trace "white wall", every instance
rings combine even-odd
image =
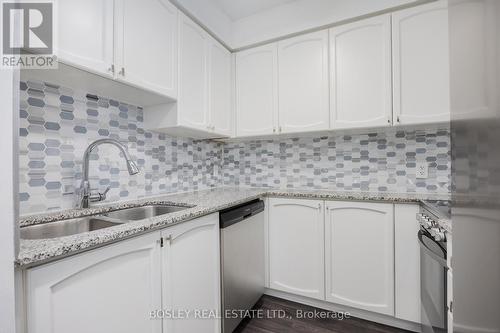
[[[13,138],[17,137],[18,129],[17,122],[18,98],[16,97],[18,90],[18,83],[17,74],[10,70],[0,69],[0,108],[2,115],[2,120],[0,123],[0,154],[2,161],[0,164],[0,182],[1,186],[0,197],[0,314],[0,333],[11,333],[16,332],[16,315],[14,262],[17,250],[17,229],[15,226],[17,211],[16,197],[16,184],[14,180],[17,175],[14,171],[17,167],[17,158],[16,151],[17,141]]]
[[[211,0],[171,0],[184,8],[227,44],[231,48],[236,49],[257,43],[315,28],[390,8],[415,2],[419,0],[299,0],[259,12],[253,15],[233,21]]]

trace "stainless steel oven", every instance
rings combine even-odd
[[[437,217],[424,207],[421,207],[420,212],[416,217],[421,226],[417,236],[420,244],[421,294],[421,307],[422,333],[443,333],[447,332],[447,256],[446,233],[439,225],[437,221]]]

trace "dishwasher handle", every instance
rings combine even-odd
[[[265,206],[263,200],[255,200],[248,203],[235,207],[221,211],[219,216],[220,224],[220,228],[223,229],[240,222],[245,220],[260,213],[264,211]]]

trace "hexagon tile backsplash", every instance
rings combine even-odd
[[[82,159],[84,151],[91,142],[100,138],[114,138],[125,144],[140,169],[140,174],[129,176],[124,160],[119,157],[116,147],[106,145],[98,147],[91,157],[90,168],[90,179],[92,188],[104,189],[107,185],[111,187],[107,201],[127,200],[165,193],[209,188],[220,184],[220,164],[222,160],[222,145],[217,143],[174,138],[161,134],[146,131],[143,126],[143,112],[141,108],[105,98],[46,83],[29,81],[21,82],[20,111],[19,169],[20,177],[20,214],[25,214],[73,208],[76,202],[74,192],[81,182]]]
[[[119,158],[117,148],[110,146],[100,146],[91,157],[90,181],[93,188],[111,187],[107,201],[128,200],[166,193],[203,189],[221,185],[342,190],[434,193],[448,193],[450,188],[450,137],[448,129],[434,130],[388,129],[368,134],[348,135],[334,134],[328,137],[264,140],[222,144],[214,142],[175,138],[145,130],[143,126],[143,112],[142,108],[99,96],[92,95],[53,84],[25,80],[21,84],[19,141],[20,215],[72,208],[75,204],[74,192],[81,179],[82,155],[89,143],[100,138],[114,138],[127,145],[141,172],[130,177],[123,159]],[[428,162],[430,176],[425,180],[415,178],[416,162]]]

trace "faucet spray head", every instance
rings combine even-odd
[[[134,175],[138,173],[139,173],[139,171],[138,167],[135,162],[131,160],[127,160],[127,165],[128,171],[130,175]]]

